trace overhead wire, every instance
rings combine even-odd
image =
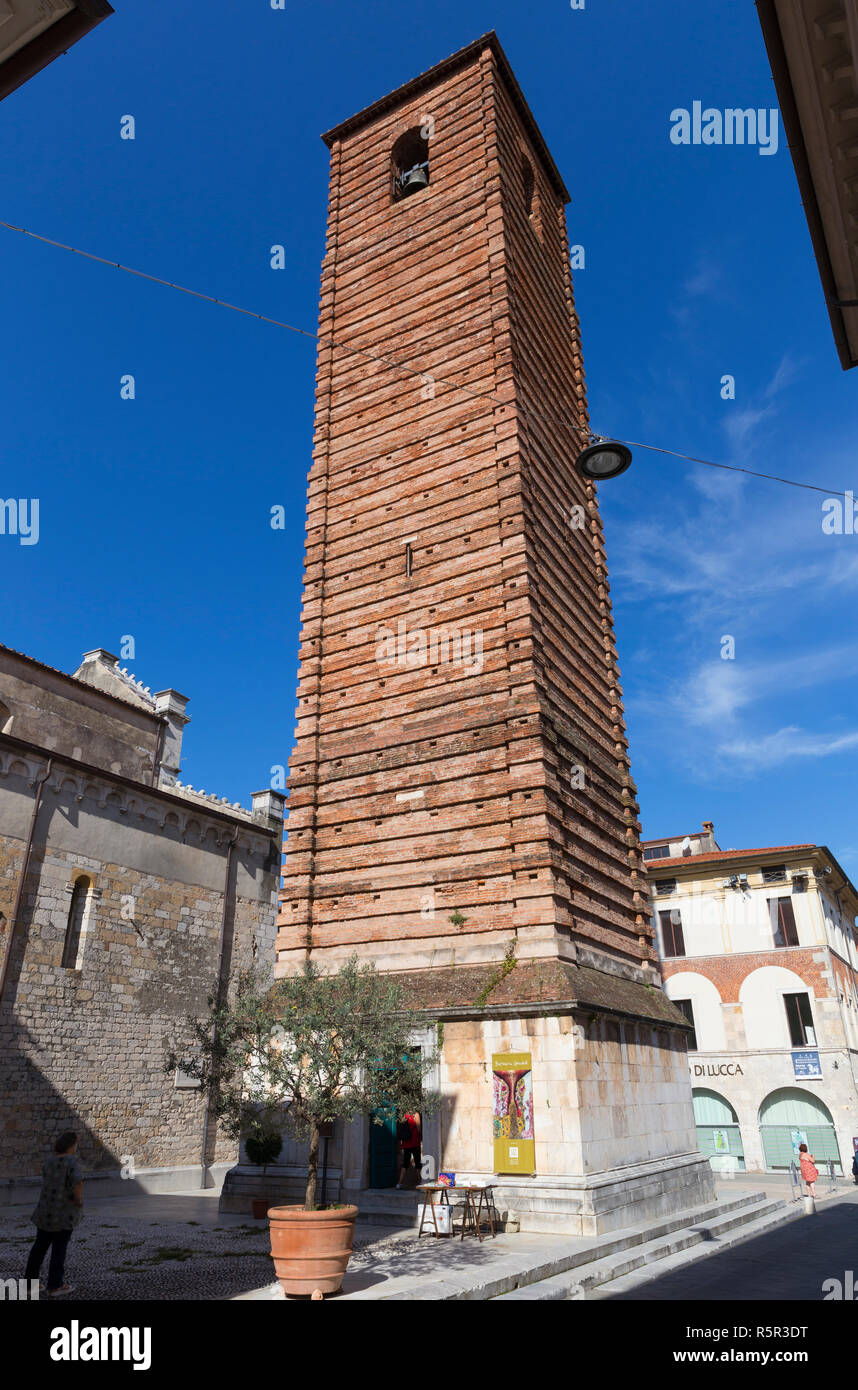
[[[407,375],[412,375],[448,386],[475,399],[485,400],[498,407],[507,408],[511,402],[500,400],[489,392],[484,392],[403,361],[318,333],[177,283],[15,225],[0,219],[0,227],[93,261],[255,319],[332,348],[357,355]],[[550,415],[528,408],[528,413],[535,418],[570,429],[590,442],[618,442],[630,447],[659,453],[703,466],[738,473],[800,489],[815,491],[830,497],[846,497],[852,495],[846,492],[718,461],[710,460],[654,445],[622,439],[586,428],[564,416]]]

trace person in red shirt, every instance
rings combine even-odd
[[[799,1159],[801,1176],[807,1186],[807,1195],[815,1197],[815,1183],[819,1176],[818,1170],[815,1164],[814,1156],[808,1152],[808,1146],[802,1142],[799,1146]]]
[[[419,1112],[405,1114],[400,1125],[400,1142],[402,1150],[401,1170],[397,1184],[397,1189],[402,1187],[406,1172],[412,1163],[415,1168],[418,1182],[422,1165],[421,1154],[422,1124]]]

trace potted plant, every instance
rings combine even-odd
[[[438,1108],[438,1097],[423,1091],[423,1081],[438,1059],[410,1047],[411,1020],[402,987],[353,955],[335,973],[323,974],[312,960],[305,963],[300,975],[264,983],[247,973],[239,975],[229,996],[210,999],[207,1016],[190,1020],[195,1056],[178,1059],[173,1051],[166,1066],[179,1066],[202,1082],[216,1116],[234,1138],[279,1110],[289,1130],[308,1141],[307,1174],[303,1204],[269,1207],[272,1254],[278,1279],[287,1296],[338,1292],[351,1255],[356,1205],[317,1206],[317,1190],[320,1126],[366,1115],[381,1125],[385,1116],[418,1109],[425,1115]]]
[[[264,1180],[268,1164],[273,1163],[279,1156],[283,1146],[282,1136],[277,1128],[258,1122],[245,1138],[245,1152],[250,1163],[262,1167]],[[268,1198],[261,1197],[251,1199],[253,1217],[258,1219],[266,1217],[269,1207]]]

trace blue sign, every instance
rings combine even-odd
[[[794,1076],[796,1079],[805,1078],[822,1078],[822,1070],[818,1051],[793,1051]]]

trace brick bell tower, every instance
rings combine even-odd
[[[314,454],[310,473],[295,754],[291,760],[287,850],[275,972],[292,974],[309,954],[329,968],[354,951],[401,978],[427,1023],[444,1023],[439,1083],[449,1100],[430,1137],[437,1163],[488,1177],[494,1174],[492,1056],[518,1051],[532,1058],[535,1173],[504,1175],[505,1204],[529,1229],[601,1230],[700,1201],[712,1191],[709,1167],[697,1152],[682,1019],[660,990],[626,739],[603,539],[595,488],[576,474],[573,461],[589,440],[586,396],[564,209],[570,198],[495,34],[488,34],[327,133],[331,167],[326,251],[322,274]],[[342,1162],[346,1187],[369,1184],[361,1141]]]

